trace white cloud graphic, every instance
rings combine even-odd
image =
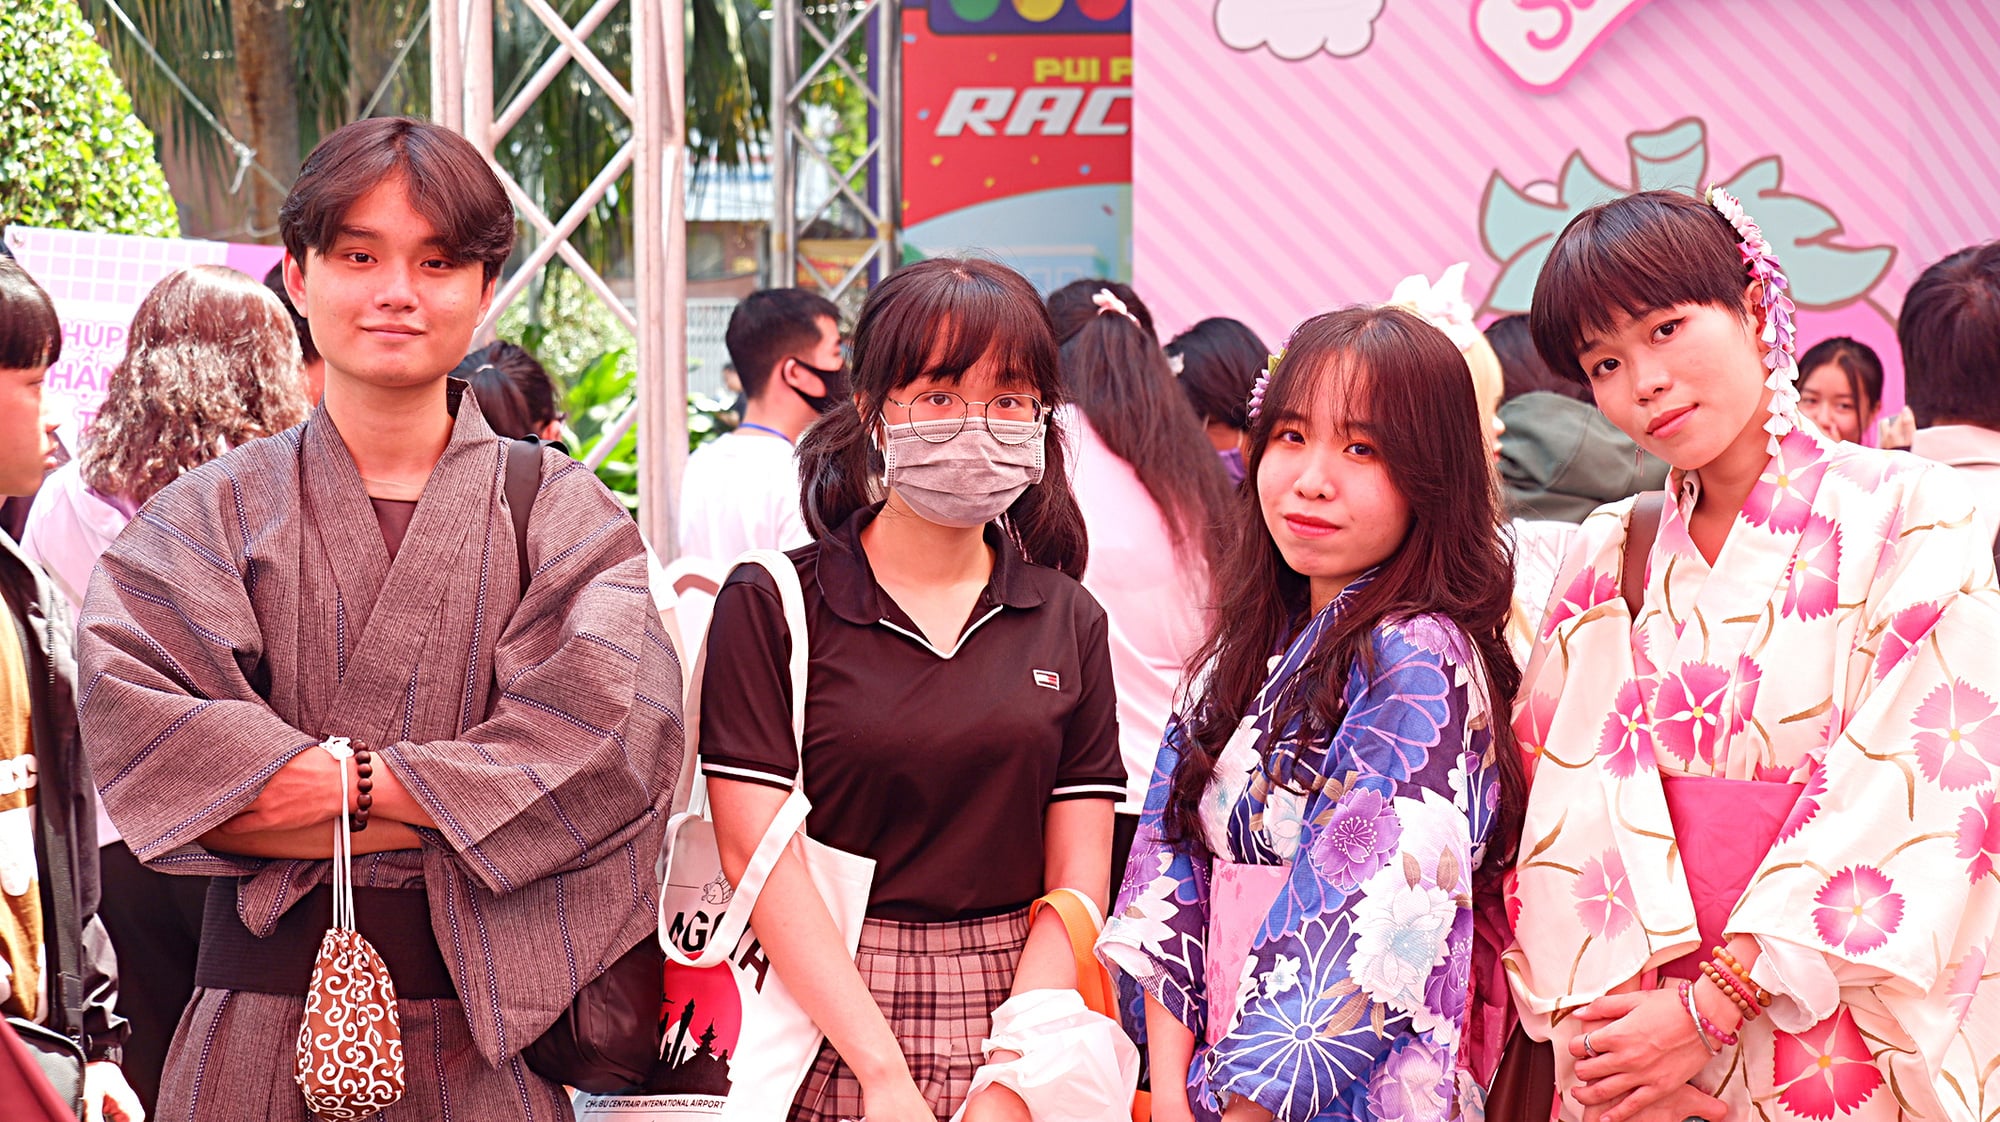
[[[1372,41],[1373,25],[1384,9],[1385,0],[1217,0],[1214,18],[1217,35],[1226,46],[1239,51],[1253,51],[1261,47],[1288,61],[1302,61],[1322,51],[1338,57],[1350,57],[1364,52]]]

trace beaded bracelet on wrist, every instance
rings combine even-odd
[[[1749,969],[1745,967],[1724,947],[1720,946],[1713,949],[1714,959],[1743,983],[1747,988],[1755,1004],[1761,1007],[1769,1007],[1773,1001],[1771,995],[1756,984],[1750,977]]]
[[[1729,978],[1727,974],[1711,962],[1702,962],[1700,966],[1701,975],[1737,1007],[1742,1020],[1746,1023],[1755,1019],[1761,1012]]]
[[[357,778],[357,797],[356,810],[350,817],[350,829],[355,832],[366,830],[372,803],[372,751],[356,742],[354,749]]]
[[[1738,1043],[1738,1035],[1723,1030],[1701,1014],[1695,1002],[1692,982],[1683,980],[1680,987],[1681,1000],[1693,1023],[1699,1038],[1707,1051],[1712,1055],[1719,1053],[1723,1047],[1733,1046]]]

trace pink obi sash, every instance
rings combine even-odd
[[[1211,864],[1208,923],[1204,951],[1205,963],[1204,980],[1207,997],[1206,1042],[1212,1046],[1228,1034],[1235,1018],[1240,979],[1257,933],[1261,929],[1290,874],[1292,866],[1242,864],[1215,859]]]
[[[1696,916],[1701,942],[1695,950],[1659,968],[1662,975],[1688,979],[1699,978],[1699,963],[1709,960],[1711,949],[1722,944],[1727,921],[1781,831],[1803,789],[1804,784],[1705,777],[1661,775],[1662,786]]]

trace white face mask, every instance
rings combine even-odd
[[[898,493],[917,515],[940,525],[963,528],[980,526],[1001,516],[1028,487],[1041,481],[1044,469],[1044,422],[968,419],[957,419],[882,426],[887,438],[882,450],[885,462],[884,485]],[[926,441],[951,432],[962,423],[964,427],[939,444]],[[995,433],[1020,443],[1008,444],[996,438]]]

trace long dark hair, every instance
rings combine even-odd
[[[871,292],[855,325],[850,366],[857,408],[836,408],[804,432],[798,448],[804,518],[814,537],[825,537],[859,510],[882,499],[883,460],[869,435],[890,394],[926,376],[953,382],[990,353],[1005,371],[1027,383],[1050,411],[1065,400],[1053,331],[1040,297],[1022,275],[998,263],[974,258],[933,258],[896,271]],[[1052,416],[1045,437],[1045,474],[1007,509],[1000,525],[1030,561],[1080,578],[1087,562],[1087,541],[1082,518],[1069,484],[1060,430]]]
[[[1065,343],[1082,327],[1093,320],[1099,313],[1093,299],[1098,290],[1109,290],[1123,302],[1146,335],[1158,340],[1152,315],[1146,304],[1130,286],[1104,278],[1086,278],[1070,282],[1050,293],[1046,302],[1058,344]]]
[[[1065,387],[1110,452],[1130,466],[1169,525],[1176,550],[1213,568],[1225,551],[1231,485],[1198,420],[1175,385],[1171,368],[1156,340],[1128,316],[1093,309],[1093,314],[1061,343],[1060,358]]]
[[[1269,351],[1252,329],[1238,320],[1224,317],[1212,317],[1199,322],[1167,343],[1164,349],[1170,360],[1179,359],[1182,364],[1175,380],[1197,416],[1204,421],[1220,423],[1240,432],[1248,427],[1247,401],[1257,375],[1264,370]]]
[[[1411,313],[1393,307],[1355,307],[1316,316],[1297,328],[1267,388],[1260,415],[1248,428],[1247,479],[1255,480],[1278,415],[1309,413],[1314,399],[1328,393],[1346,396],[1349,416],[1367,417],[1392,483],[1409,506],[1409,535],[1319,641],[1276,709],[1275,728],[1301,717],[1323,731],[1339,728],[1346,680],[1358,662],[1365,671],[1370,632],[1383,621],[1434,613],[1452,620],[1476,646],[1484,679],[1502,800],[1480,875],[1491,878],[1510,866],[1527,794],[1525,776],[1508,717],[1521,676],[1503,634],[1512,603],[1512,561],[1499,537],[1500,506],[1480,429],[1468,365],[1450,339]],[[1310,612],[1308,579],[1288,566],[1266,527],[1257,488],[1246,485],[1237,497],[1238,541],[1217,573],[1215,622],[1189,668],[1208,668],[1205,690],[1190,708],[1188,748],[1176,768],[1166,820],[1170,837],[1201,846],[1198,809],[1222,749],[1266,680],[1267,662]]]

